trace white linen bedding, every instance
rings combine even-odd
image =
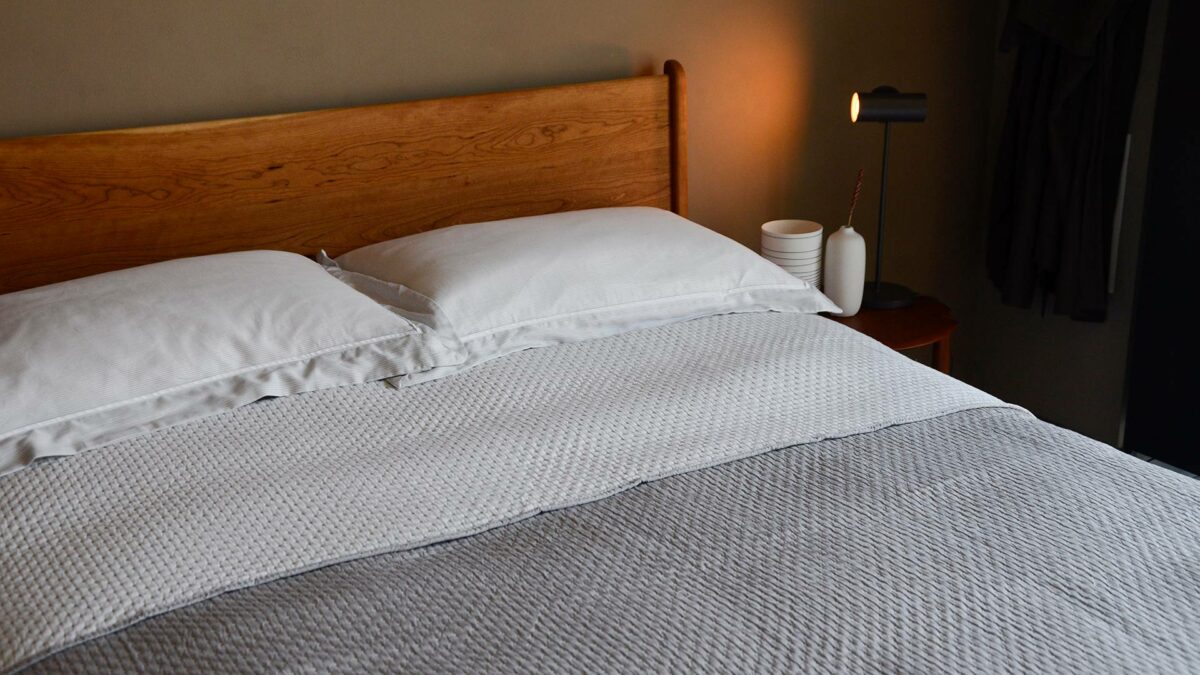
[[[0,570],[0,669],[12,668],[59,649],[212,595],[345,560],[474,534],[545,511],[600,499],[640,483],[796,444],[855,434],[975,408],[1011,407],[819,316],[771,313],[719,316],[510,355],[455,376],[398,391],[375,383],[272,400],[107,446],[103,451],[43,463],[0,479]]]
[[[770,311],[813,313],[839,309],[815,288],[726,237],[668,211],[649,207],[615,207],[582,210],[447,227],[365,246],[332,260],[319,258],[337,277],[386,305],[406,304],[396,296],[416,293],[430,300],[440,321],[451,326],[468,354],[467,363],[438,373],[460,369],[519,350],[614,335],[631,330],[716,314]],[[428,380],[432,374],[419,374],[404,381]]]
[[[327,274],[322,267],[298,254],[275,251],[247,251],[171,260],[0,295],[0,474],[19,470],[39,458],[76,453],[159,428],[248,404],[258,399],[382,379],[461,363],[466,357],[456,339],[386,309]]]

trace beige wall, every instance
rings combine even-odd
[[[689,72],[692,218],[752,245],[760,222],[777,217],[809,217],[833,226],[841,224],[856,168],[865,166],[869,179],[857,222],[869,239],[874,230],[881,129],[877,124],[854,128],[848,121],[849,92],[883,83],[930,94],[929,121],[895,128],[890,191],[888,276],[944,298],[965,316],[969,311],[977,238],[984,226],[978,219],[996,12],[994,1],[686,0],[408,0],[0,0],[0,137],[120,127],[358,104],[620,76],[659,68],[664,58],[678,58]]]

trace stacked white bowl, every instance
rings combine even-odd
[[[770,221],[761,226],[761,241],[762,255],[794,276],[809,283],[814,287],[820,287],[822,267],[822,239],[823,227],[818,223],[806,220],[787,219]]]

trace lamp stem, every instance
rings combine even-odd
[[[890,128],[890,122],[884,122],[884,134],[882,159],[880,196],[878,214],[878,223],[876,239],[876,248],[874,276],[874,286],[876,293],[880,292],[881,272],[884,232],[885,211],[886,207],[886,190],[887,182]]]

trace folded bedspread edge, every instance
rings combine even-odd
[[[1200,672],[1200,583],[1200,483],[1017,411],[988,407],[785,449],[655,481],[610,497],[437,545],[355,560],[211,598],[51,655],[33,666],[33,672],[192,672],[261,673],[285,668],[294,672],[751,672],[998,672]]]

